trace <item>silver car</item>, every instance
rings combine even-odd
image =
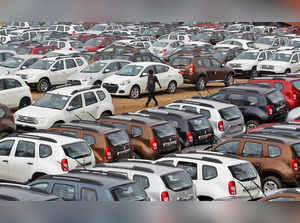
[[[76,73],[72,75],[68,78],[68,82],[79,82],[84,85],[101,85],[104,79],[110,76],[120,70],[121,68],[130,63],[130,61],[124,60],[100,60],[102,61],[97,61],[87,66],[82,70],[78,73]]]
[[[157,41],[153,43],[151,47],[148,48],[150,52],[156,56],[160,57],[161,58],[165,57],[166,54],[170,55],[174,52],[179,48],[183,46],[185,44],[181,41],[173,40],[163,40],[161,41]]]
[[[98,170],[119,173],[126,175],[129,179],[134,181],[142,187],[145,191],[149,197],[151,201],[193,201],[197,199],[193,182],[190,176],[186,171],[182,169],[169,166],[152,164],[150,160],[149,162],[142,160],[130,160],[122,162],[105,164],[96,165],[95,169]]]

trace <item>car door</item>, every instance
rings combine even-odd
[[[212,65],[215,73],[215,80],[221,80],[221,81],[225,80],[226,76],[226,74],[225,70],[222,66],[224,65],[220,64],[222,63],[218,61],[214,58],[211,58]]]
[[[100,103],[98,103],[98,100],[94,92],[90,91],[92,92],[89,92],[83,93],[83,95],[85,103],[85,120],[90,120],[94,121],[98,120],[100,115],[99,113],[100,107]]]
[[[66,81],[66,77],[63,76],[66,76],[65,71],[65,67],[64,60],[59,60],[53,64],[51,69],[50,76],[49,74],[50,81],[52,85],[64,84]]]
[[[264,157],[264,144],[260,142],[256,141],[245,141],[244,146],[243,144],[241,156],[243,157],[243,159],[248,161],[252,163],[255,167],[259,173],[261,173],[261,169],[263,164],[262,161]]]
[[[105,77],[106,78],[117,72],[120,68],[119,67],[119,63],[117,62],[112,62],[114,63],[110,63],[104,70],[103,73],[103,77],[102,81]]]
[[[297,72],[297,71],[299,68],[299,60],[298,55],[296,52],[291,58],[290,62],[291,68],[291,72]]]
[[[203,67],[206,71],[207,75],[206,79],[209,81],[213,81],[216,80],[216,72],[212,66],[211,59],[209,58],[202,58],[198,61],[200,62],[201,61],[202,68]]]
[[[169,83],[172,79],[172,75],[169,71],[169,67],[162,65],[155,65],[156,72],[156,76],[158,79],[162,87],[162,89],[160,89],[158,85],[156,83],[156,89],[162,90],[164,90],[168,88],[168,85]]]
[[[19,182],[25,182],[31,179],[34,169],[34,167],[36,163],[36,143],[30,141],[24,140],[19,140],[16,146],[15,152],[13,154],[10,161],[9,162],[9,166],[10,176],[11,180]]]
[[[141,93],[143,93],[147,92],[146,86],[147,87],[148,78],[149,70],[153,70],[154,71],[154,75],[156,75],[156,71],[154,66],[150,65],[152,66],[147,66],[141,74],[139,78],[140,78],[139,82],[141,89]]]
[[[6,98],[7,106],[12,109],[18,108],[22,97],[25,96],[24,93],[26,91],[26,87],[25,86],[23,87],[21,83],[15,79],[7,78],[8,79],[4,79],[4,83],[5,89]]]
[[[78,70],[77,69],[77,65],[74,59],[67,59],[65,60],[66,68],[66,76],[65,74],[64,79],[65,77],[64,82],[67,82],[69,76],[77,71],[80,71]]]
[[[12,151],[15,144],[15,140],[11,139],[9,141],[9,139],[7,140],[2,140],[0,143],[0,179],[9,180],[11,180],[10,176],[10,172],[9,167],[10,161],[12,157]]]
[[[82,95],[80,94],[76,96],[70,101],[70,102],[67,107],[67,109],[65,113],[65,120],[67,120],[69,122],[73,120],[85,120],[86,116],[85,107],[83,106],[83,102]]]

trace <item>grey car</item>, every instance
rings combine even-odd
[[[102,61],[97,61],[91,64],[90,64],[78,73],[73,74],[69,77],[68,82],[73,82],[71,83],[78,82],[84,85],[101,85],[104,79],[110,76],[121,69],[121,68],[130,63],[130,61],[124,60],[100,60]]]

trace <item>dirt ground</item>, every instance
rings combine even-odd
[[[207,85],[207,89],[203,91],[196,91],[193,85],[184,85],[178,88],[175,94],[168,94],[164,92],[158,93],[157,92],[156,97],[159,103],[159,106],[163,106],[171,103],[176,100],[184,99],[189,98],[195,96],[206,96],[214,93],[224,87],[224,83],[211,83]],[[127,112],[136,112],[136,111],[144,108],[147,100],[147,95],[143,95],[138,99],[131,99],[124,97],[113,97],[113,103],[115,107],[115,114],[119,114]],[[33,92],[33,99],[36,100],[41,94]],[[242,79],[237,79],[236,82],[244,82],[248,80]],[[154,102],[152,101],[149,107],[154,107]]]

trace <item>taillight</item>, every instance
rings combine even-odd
[[[223,121],[219,121],[218,124],[218,130],[222,132],[224,131],[224,125]]]
[[[193,143],[193,136],[192,132],[188,132],[187,135],[188,142],[191,144]]]
[[[73,31],[72,34],[74,35],[76,32],[77,31]]]
[[[299,169],[298,163],[297,159],[293,159],[291,165],[292,163],[292,168],[294,171],[298,171]]]
[[[161,201],[168,202],[170,199],[169,200],[169,196],[168,192],[162,192],[161,195]]]
[[[267,107],[267,111],[268,115],[272,115],[273,114],[273,110],[271,106],[272,105],[268,105]]]
[[[194,73],[194,65],[190,65],[189,68],[189,73]]]
[[[69,48],[70,51],[72,51],[72,48]]]
[[[61,162],[61,167],[62,171],[69,171],[68,160],[66,159],[62,159]]]
[[[158,147],[156,139],[152,139],[151,142],[152,150],[155,151],[159,148]]]
[[[231,195],[236,195],[236,185],[234,181],[230,181],[228,184],[228,188],[230,196]]]
[[[113,159],[112,158],[112,153],[110,148],[109,147],[105,149],[105,156],[107,160]]]
[[[297,99],[297,94],[295,92],[293,95],[293,100],[296,101]]]
[[[168,50],[166,49],[162,49],[164,50],[160,51],[160,53],[164,53]]]

